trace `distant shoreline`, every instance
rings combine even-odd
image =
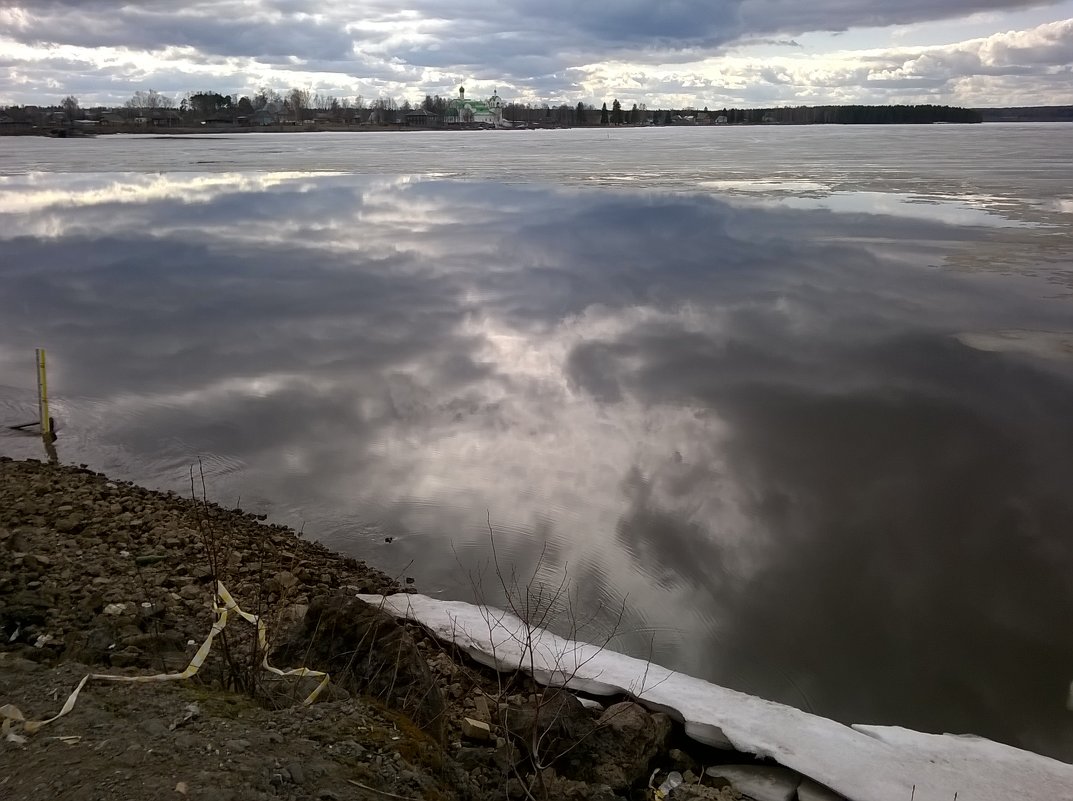
[[[1050,122],[1073,122],[1073,105],[977,108],[924,105],[832,105],[710,110],[629,110],[570,110],[566,108],[504,108],[500,117],[467,120],[464,125],[450,124],[452,118],[420,108],[413,112],[398,113],[388,125],[381,122],[385,117],[352,110],[346,114],[306,114],[293,120],[276,113],[268,126],[251,124],[251,117],[236,114],[230,108],[215,118],[169,108],[142,109],[140,117],[121,110],[103,108],[66,110],[28,106],[0,113],[0,135],[46,136],[64,138],[120,133],[135,135],[218,135],[229,133],[348,132],[430,130],[529,130],[586,128],[605,129],[631,127],[705,127],[833,125],[906,125]]]

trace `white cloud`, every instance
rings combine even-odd
[[[816,55],[789,49],[784,55],[756,57],[739,54],[684,63],[654,64],[641,67],[625,62],[606,62],[578,68],[576,79],[591,95],[632,100],[638,96],[668,98],[675,106],[720,107],[726,105],[852,103],[945,103],[972,106],[1069,102],[1068,86],[1073,72],[1073,18],[1044,24],[1026,31],[1013,31],[947,45],[876,50],[848,50]]]
[[[823,0],[805,5],[765,0],[684,0],[666,5],[634,0],[598,6],[555,0],[536,5],[520,1],[457,0],[451,6],[419,0],[400,10],[386,0],[217,0],[121,2],[114,0],[0,0],[0,103],[54,102],[72,92],[86,105],[122,102],[140,88],[175,94],[209,88],[226,93],[251,93],[264,84],[281,90],[294,85],[343,96],[419,98],[426,93],[452,93],[462,79],[479,94],[498,86],[509,99],[574,103],[618,99],[657,106],[707,106],[852,102],[932,102],[989,105],[1011,102],[1068,102],[1067,81],[1073,61],[1073,21],[1068,19],[945,45],[911,46],[921,21],[962,16],[970,26],[1001,25],[1009,16],[1000,10],[1033,5],[1022,0],[912,0],[897,5],[870,0]],[[899,47],[817,51],[788,37],[811,31],[842,31],[864,25],[894,28]]]

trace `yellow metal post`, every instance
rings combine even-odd
[[[39,417],[42,434],[46,434],[51,433],[47,393],[46,366],[46,356],[44,348],[40,348],[35,351],[38,383],[39,405]]]

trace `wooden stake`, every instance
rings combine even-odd
[[[35,359],[37,372],[39,403],[39,418],[42,435],[48,435],[51,430],[51,419],[49,415],[47,392],[46,365],[46,357],[44,348],[38,348],[35,352]]]

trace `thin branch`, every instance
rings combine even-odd
[[[348,783],[368,791],[387,797],[397,799],[401,799],[401,801],[421,801],[421,799],[409,796],[403,796],[369,786],[362,783],[356,780],[351,779],[347,779]]]

